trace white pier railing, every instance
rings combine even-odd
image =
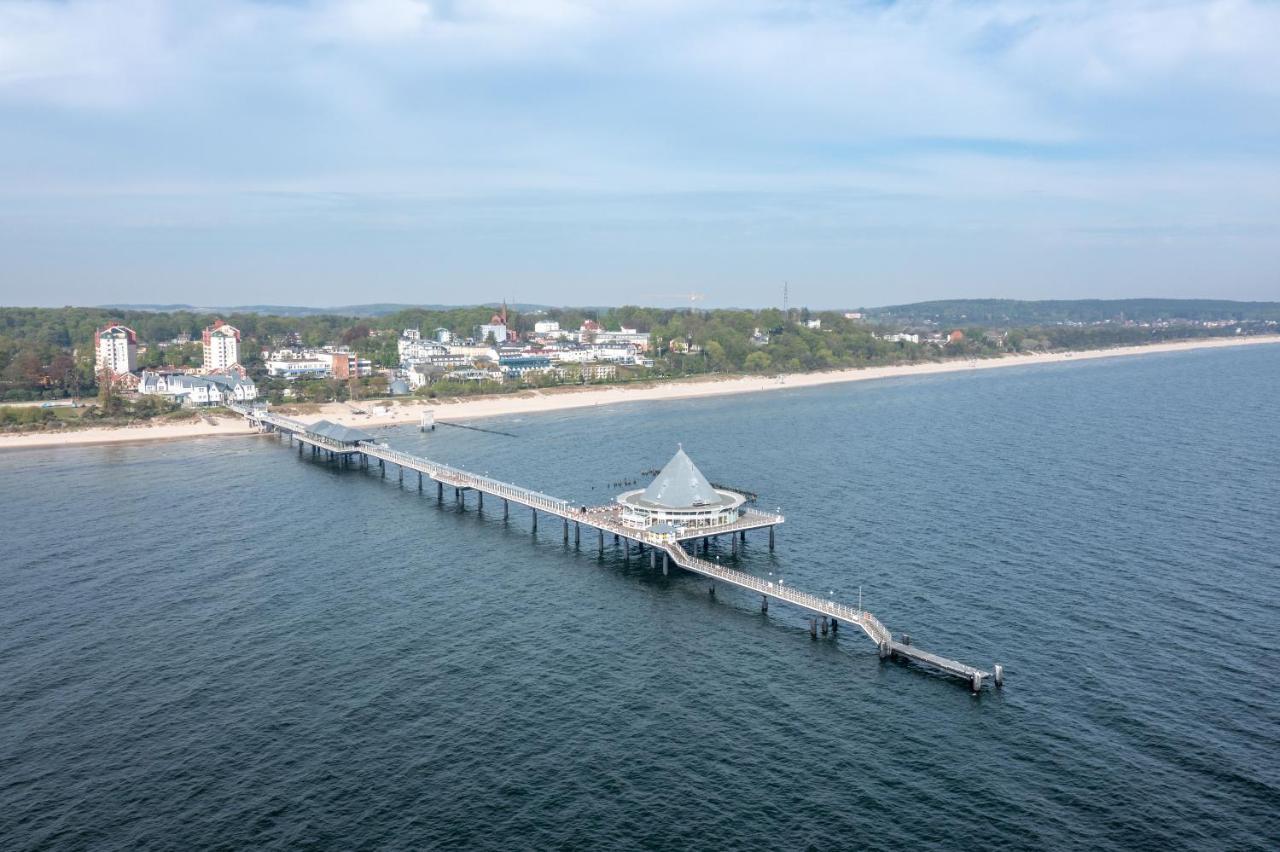
[[[313,445],[342,454],[357,453],[419,473],[443,485],[481,492],[565,519],[567,537],[569,521],[600,530],[602,549],[604,532],[662,551],[679,568],[789,604],[820,616],[857,626],[879,646],[882,656],[895,655],[918,661],[968,680],[978,690],[986,677],[1001,685],[1002,669],[997,665],[993,674],[894,640],[890,631],[870,612],[785,585],[782,580],[774,581],[700,558],[687,552],[670,534],[659,534],[623,525],[616,506],[576,507],[570,501],[407,453],[373,441],[342,442],[310,431],[308,423],[268,412],[265,408],[234,405],[229,407],[257,425],[293,434]],[[733,534],[784,522],[783,516],[749,509],[733,524],[694,530],[689,538]]]

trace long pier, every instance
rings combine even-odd
[[[580,545],[582,528],[596,531],[599,551],[604,552],[606,534],[623,543],[629,560],[631,543],[639,545],[641,555],[648,553],[651,567],[658,567],[659,557],[665,574],[671,564],[702,577],[761,595],[761,609],[767,613],[770,600],[784,602],[810,613],[808,622],[811,636],[837,634],[841,624],[853,624],[876,644],[881,658],[904,658],[966,680],[976,693],[989,680],[997,687],[1003,686],[1003,669],[998,665],[987,671],[924,650],[912,644],[907,636],[897,639],[871,612],[772,581],[701,558],[687,551],[681,542],[703,540],[705,550],[707,538],[729,535],[735,556],[748,531],[768,529],[770,550],[774,544],[774,527],[786,520],[782,515],[743,508],[735,523],[659,534],[623,524],[618,506],[586,507],[557,497],[406,453],[369,439],[344,440],[315,431],[310,424],[257,408],[235,405],[230,407],[262,431],[278,433],[297,443],[300,455],[308,445],[313,453],[345,465],[358,464],[368,468],[371,459],[377,460],[385,478],[387,463],[397,466],[401,484],[406,470],[418,473],[418,490],[422,491],[425,479],[436,482],[438,500],[443,500],[443,488],[452,486],[459,501],[466,491],[476,491],[482,509],[485,494],[502,501],[505,519],[513,502],[532,511],[533,529],[537,530],[539,513],[561,520],[566,545],[572,528],[575,545]]]

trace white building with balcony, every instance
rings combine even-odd
[[[213,325],[204,329],[203,336],[203,368],[209,372],[227,370],[239,363],[239,347],[241,336],[239,330],[218,319]]]
[[[114,323],[95,332],[95,360],[97,373],[107,372],[113,378],[133,372],[137,367],[138,342],[136,332],[130,328]]]

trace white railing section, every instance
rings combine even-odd
[[[888,632],[873,615],[830,599],[826,599],[787,586],[781,581],[776,582],[764,580],[754,575],[726,567],[691,555],[678,545],[667,542],[656,542],[655,546],[665,551],[679,567],[793,604],[805,609],[859,625],[877,644],[888,637]]]

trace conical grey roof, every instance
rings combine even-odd
[[[689,508],[719,502],[719,495],[682,449],[678,448],[677,452],[643,493],[642,499],[654,504],[668,508]]]

